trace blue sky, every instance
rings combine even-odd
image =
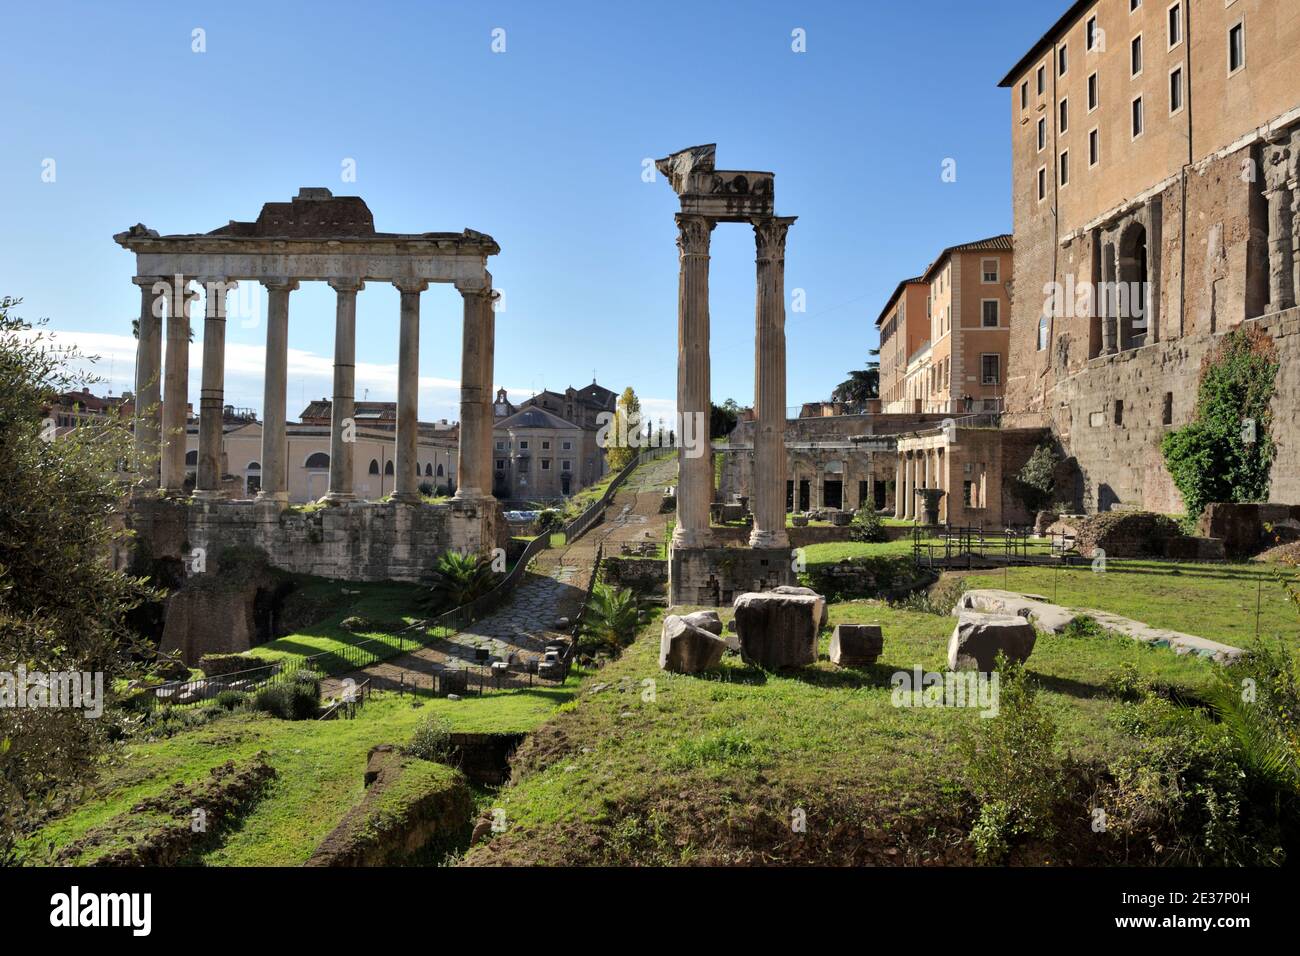
[[[133,259],[110,238],[137,221],[165,233],[208,231],[312,185],[365,198],[381,231],[481,230],[494,236],[504,250],[488,264],[507,301],[498,321],[495,379],[518,399],[535,389],[599,380],[613,389],[632,384],[652,412],[668,412],[675,392],[677,270],[673,194],[664,179],[642,182],[642,160],[702,142],[717,142],[719,167],[776,171],[776,212],[800,217],[787,238],[786,287],[805,291],[807,310],[787,313],[789,404],[823,398],[875,345],[874,319],[899,278],[917,274],[943,246],[1011,230],[1008,92],[995,84],[1064,9],[1066,0],[787,2],[600,3],[264,2],[44,2],[0,5],[0,109],[5,147],[0,153],[0,293],[23,297],[26,318],[47,317],[63,340],[104,356],[98,370],[118,392],[131,382],[130,319],[139,311]],[[753,397],[754,236],[748,227],[724,223],[714,232],[711,292],[714,399]],[[422,299],[421,418],[455,417],[462,313],[455,289],[436,285]],[[324,284],[306,284],[291,298],[289,413],[329,391],[334,295]],[[398,311],[397,291],[372,284],[359,298],[358,389],[373,398],[394,398]],[[253,318],[229,326],[227,402],[260,408],[263,323]],[[791,51],[794,29],[806,30],[806,53]],[[192,52],[193,29],[205,30],[206,53]],[[944,159],[956,160],[956,183],[941,179]],[[356,163],[356,183],[340,180],[345,160]],[[490,49],[496,28],[505,30],[505,53]],[[54,159],[55,182],[41,181],[47,159]],[[190,389],[197,404],[197,344]]]

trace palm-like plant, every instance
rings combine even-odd
[[[495,586],[497,577],[490,558],[470,553],[448,551],[440,557],[429,576],[430,586],[425,603],[434,608],[444,610],[462,606],[484,595]]]
[[[598,583],[594,586],[583,615],[581,631],[583,637],[593,639],[614,649],[621,647],[630,642],[645,619],[646,614],[633,591],[614,587],[604,583]]]

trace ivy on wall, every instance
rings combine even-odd
[[[1270,408],[1279,366],[1275,344],[1264,331],[1253,325],[1235,328],[1203,359],[1195,416],[1191,423],[1165,435],[1160,448],[1174,483],[1182,495],[1189,515],[1196,518],[1210,502],[1251,502],[1267,500],[1274,452]]]

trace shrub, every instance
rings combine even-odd
[[[549,534],[561,530],[564,524],[561,513],[557,509],[551,508],[541,510],[537,520],[537,529],[539,534]]]
[[[1004,858],[1014,839],[1052,836],[1051,814],[1063,777],[1063,765],[1054,751],[1056,724],[1041,703],[1022,665],[999,653],[996,665],[999,676],[998,715],[981,721],[960,741],[972,790],[980,804],[978,820],[970,835],[981,861],[996,862]]]
[[[306,681],[291,680],[285,683],[262,688],[257,693],[254,699],[254,707],[281,719],[290,720],[301,720],[314,717],[319,709],[319,683],[313,684]]]
[[[1049,444],[1041,444],[1034,451],[1017,476],[1017,489],[1022,500],[1030,511],[1035,512],[1042,510],[1052,501],[1055,489],[1055,470],[1060,458]]]
[[[229,711],[233,710],[245,704],[248,699],[248,695],[243,692],[231,689],[226,689],[219,692],[214,699],[217,706]]]
[[[436,492],[436,487],[431,481],[421,481],[418,486],[418,491],[420,495],[427,497],[433,497]]]
[[[375,630],[375,624],[365,617],[353,615],[346,618],[341,621],[339,626],[343,629],[353,633],[360,632],[367,632]]]
[[[207,677],[215,677],[250,669],[263,665],[265,662],[246,654],[205,654],[199,659],[198,667]]]
[[[441,715],[431,713],[425,716],[417,725],[410,743],[404,748],[404,752],[412,756],[429,761],[443,761],[449,753],[451,728],[449,721]]]
[[[850,538],[855,541],[873,543],[887,541],[887,536],[884,523],[884,516],[870,507],[864,507],[856,511],[850,527]]]

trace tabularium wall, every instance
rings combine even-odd
[[[1202,360],[1225,332],[1194,334],[1090,360],[1082,370],[1062,380],[1048,392],[1045,413],[1056,436],[1078,465],[1083,508],[1090,513],[1108,510],[1120,504],[1165,513],[1182,513],[1184,505],[1164,463],[1159,447],[1164,434],[1193,420]],[[1300,502],[1300,308],[1248,321],[1270,335],[1277,347],[1280,367],[1272,407],[1272,437],[1277,450],[1271,473],[1270,501]]]

